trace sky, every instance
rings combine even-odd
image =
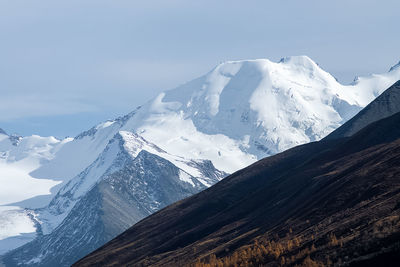
[[[355,76],[386,72],[400,60],[400,37],[398,33],[400,0],[338,0],[332,1],[310,0],[295,1],[284,0],[244,1],[228,0],[210,1],[170,0],[166,1],[102,0],[40,0],[36,1],[0,0],[0,127],[8,132],[23,135],[52,135],[57,137],[74,136],[100,122],[126,114],[163,91],[176,87],[208,72],[219,63],[230,60],[265,58],[276,61],[283,57],[295,55],[307,55],[343,83],[350,83]]]

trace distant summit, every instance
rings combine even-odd
[[[390,68],[389,72],[393,71],[398,68],[400,67],[400,60],[398,63]]]
[[[8,135],[1,127],[0,129],[0,134]]]

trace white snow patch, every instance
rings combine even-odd
[[[195,185],[192,180],[191,178],[193,177],[191,176],[187,173],[181,170],[180,169],[179,176],[180,180],[181,180],[185,182],[189,183],[194,187]]]
[[[204,98],[208,104],[208,108],[210,116],[215,116],[218,112],[219,105],[220,101],[220,95],[225,86],[227,85],[230,80],[239,70],[241,66],[241,62],[228,62],[230,63],[218,65],[207,77],[206,83],[202,86],[201,90],[198,95],[195,95],[195,98],[199,98],[200,94],[204,94]]]
[[[236,141],[222,134],[209,135],[198,131],[190,119],[184,119],[182,113],[169,113],[163,115],[162,118],[156,116],[149,119],[143,126],[139,128],[139,132],[142,132],[143,137],[153,143],[172,154],[181,156],[188,159],[198,159],[211,160],[217,169],[222,170],[228,173],[232,173],[238,169],[242,168],[254,162],[256,158],[240,150],[239,145],[241,141]]]
[[[0,160],[0,205],[2,205],[20,201],[40,195],[47,195],[51,194],[50,189],[60,182],[48,179],[36,179],[29,175],[30,172],[40,166],[39,161],[40,160],[27,158],[16,162],[7,162],[3,160]]]
[[[0,206],[0,240],[13,236],[17,236],[23,233],[32,233],[36,231],[35,225],[28,215],[28,212],[17,207],[9,206]]]
[[[105,122],[100,124],[96,126],[97,131],[99,129],[106,128],[110,126],[116,122],[114,121],[107,121]]]

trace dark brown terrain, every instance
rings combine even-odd
[[[326,140],[297,147],[260,161],[226,178],[214,186],[196,195],[176,203],[144,219],[99,249],[77,262],[73,266],[282,266],[293,265],[308,266],[339,265],[362,266],[396,266],[400,259],[400,112],[371,124],[350,137]]]

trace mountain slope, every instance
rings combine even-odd
[[[224,174],[216,170],[211,163],[203,161],[186,161],[182,158],[172,156],[135,134],[127,132],[120,132],[114,138],[96,161],[83,172],[63,187],[52,201],[47,208],[37,211],[37,220],[40,221],[39,237],[32,242],[25,245],[6,255],[4,261],[7,266],[68,266],[81,257],[102,245],[138,221],[167,205],[194,194],[221,179]],[[199,175],[195,177],[190,174]]]
[[[198,191],[217,182],[226,174],[217,170],[209,161],[189,160],[175,156],[170,154],[144,139],[140,135],[124,131],[120,131],[110,141],[98,158],[82,172],[62,187],[46,208],[36,210],[37,216],[44,234],[48,234],[56,227],[57,227],[78,201],[95,185],[108,175],[117,172],[123,168],[133,159],[135,159],[142,151],[146,151],[164,159],[180,169],[180,178]]]
[[[4,132],[0,133],[0,174],[2,186],[0,190],[0,205],[9,204],[17,202],[40,194],[45,195],[50,195],[50,188],[59,182],[48,179],[37,180],[33,178],[29,173],[37,168],[46,162],[50,161],[63,145],[71,140],[67,139],[60,141],[53,137],[41,137],[36,135],[24,137],[13,135],[8,135]],[[35,207],[45,205],[52,197],[48,197],[44,201],[34,200],[30,203],[26,203],[26,206]]]
[[[390,116],[400,111],[400,81],[398,81],[379,96],[371,103],[345,124],[340,127],[332,133],[325,138],[330,139],[352,136],[352,135],[366,126],[371,123]]]
[[[53,137],[46,137],[34,136],[22,137],[14,135],[9,135],[4,131],[0,129],[0,205],[8,205],[6,206],[0,206],[0,254],[31,241],[35,236],[36,225],[32,218],[34,215],[31,211],[22,209],[25,207],[30,208],[40,207],[47,204],[51,199],[54,192],[57,188],[58,181],[47,179],[36,179],[30,175],[30,172],[52,159],[54,155],[69,139],[61,141]]]
[[[261,263],[273,266],[280,264],[322,263],[326,265],[339,264],[356,264],[360,261],[370,260],[384,253],[398,254],[400,231],[400,131],[398,126],[400,122],[400,112],[371,124],[349,138],[326,140],[297,147],[271,157],[266,158],[226,178],[214,186],[188,199],[178,202],[143,220],[101,248],[78,262],[73,266],[88,266],[97,265],[108,266],[122,265],[171,266],[210,263],[215,267],[219,263],[245,262],[257,265]]]

